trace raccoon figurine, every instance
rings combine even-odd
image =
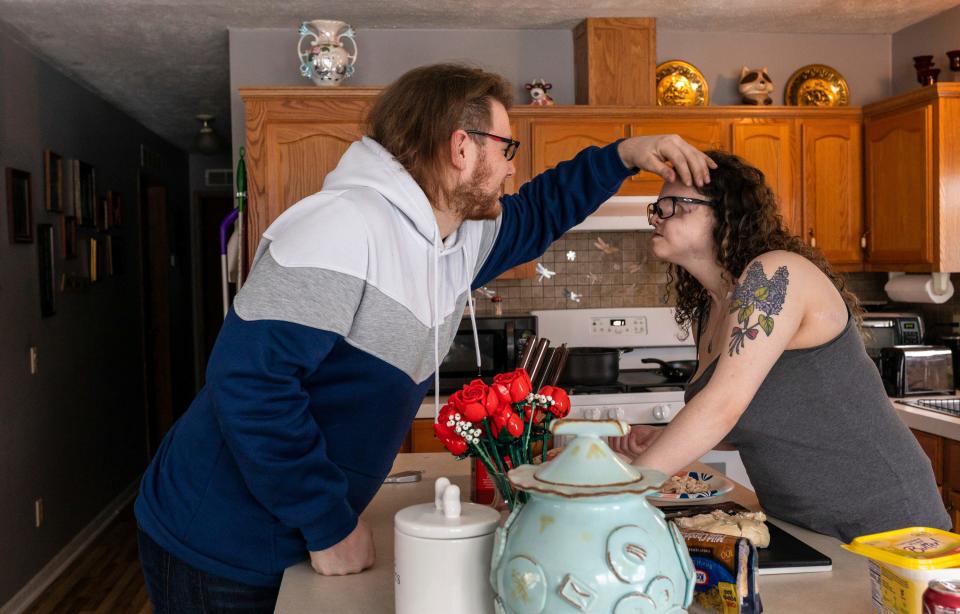
[[[772,105],[772,100],[769,94],[773,91],[774,86],[767,73],[767,67],[757,70],[752,70],[743,65],[739,83],[739,90],[744,104],[753,105]]]

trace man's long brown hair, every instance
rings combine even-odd
[[[512,103],[511,85],[502,76],[473,67],[457,64],[438,64],[416,68],[404,74],[382,92],[367,115],[367,134],[381,145],[397,159],[417,182],[435,206],[441,195],[446,195],[443,182],[444,158],[449,155],[449,140],[453,132],[459,129],[489,130],[491,122],[490,102],[497,101],[509,110]]]
[[[714,232],[717,263],[734,278],[728,281],[735,282],[753,259],[769,251],[782,250],[799,254],[811,261],[833,282],[859,326],[862,310],[856,297],[847,288],[843,277],[834,272],[820,251],[805,244],[802,239],[790,233],[783,222],[774,193],[767,184],[762,172],[735,155],[720,151],[707,151],[707,155],[716,162],[717,168],[710,171],[710,183],[697,189],[708,198],[716,202],[713,211],[717,222]],[[685,331],[698,320],[705,322],[709,312],[710,301],[708,293],[698,280],[680,266],[670,265],[668,269],[668,290],[677,297],[675,320]]]

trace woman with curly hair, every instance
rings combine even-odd
[[[860,310],[857,300],[819,252],[786,231],[774,196],[762,173],[734,155],[712,150],[708,155],[718,167],[710,172],[710,182],[699,188],[668,182],[648,212],[654,231],[650,247],[657,257],[670,263],[668,287],[676,298],[676,320],[684,330],[694,332],[700,367],[686,387],[686,406],[667,427],[634,427],[630,434],[613,442],[614,447],[635,458],[634,464],[674,474],[719,444],[738,449],[762,507],[772,516],[846,540],[860,535],[909,526],[952,527],[939,495],[930,463],[908,428],[896,417],[873,362],[868,358],[859,334]]]

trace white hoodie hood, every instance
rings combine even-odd
[[[452,323],[454,335],[463,309],[458,300],[465,292],[470,305],[478,369],[480,357],[470,285],[476,272],[482,227],[480,222],[465,222],[446,239],[442,240],[433,208],[423,190],[396,159],[372,138],[366,137],[350,146],[335,169],[326,176],[321,194],[337,193],[357,203],[368,227],[371,255],[366,279],[386,294],[400,301],[418,316],[419,320],[432,328],[434,333],[435,401],[439,412],[440,329],[446,318],[453,317],[456,321]],[[369,198],[371,190],[379,194],[381,199]],[[383,199],[392,205],[392,209],[383,207]]]

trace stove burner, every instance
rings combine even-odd
[[[629,386],[627,392],[631,393],[654,392],[658,392],[685,391],[685,385],[680,383],[665,383],[658,385],[634,386]]]
[[[599,394],[615,394],[628,392],[628,388],[625,384],[617,383],[602,385],[577,385],[571,386],[568,390],[569,395]]]
[[[658,392],[681,391],[685,390],[685,383],[681,382],[670,381],[655,370],[645,369],[630,369],[621,371],[619,381],[613,384],[601,385],[571,385],[568,389],[569,394],[576,395]]]

